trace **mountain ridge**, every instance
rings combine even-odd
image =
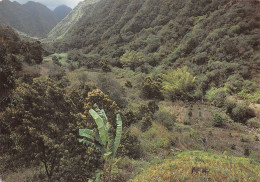
[[[46,39],[42,41],[46,42],[53,41],[53,39],[60,39],[68,32],[72,30],[75,25],[75,24],[79,22],[83,15],[85,10],[89,10],[92,9],[87,7],[96,4],[94,3],[101,1],[99,0],[91,0],[89,1],[84,1],[79,3],[78,6],[75,7],[70,14],[69,14],[60,22],[49,32]]]
[[[44,37],[59,21],[58,17],[49,9],[44,5],[36,2],[30,1],[25,4],[20,4],[17,2],[12,2],[8,0],[5,0],[0,2],[0,22],[6,26],[10,26],[14,28],[31,36]]]

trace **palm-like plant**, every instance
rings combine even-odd
[[[96,123],[98,128],[92,129],[94,130],[88,129],[79,129],[79,135],[85,138],[79,140],[79,142],[81,142],[87,145],[87,146],[91,146],[98,150],[102,153],[105,160],[105,166],[104,170],[110,169],[109,170],[109,174],[108,178],[103,177],[103,181],[111,181],[110,180],[111,173],[112,167],[111,169],[112,164],[110,159],[114,158],[120,142],[122,134],[122,120],[120,114],[117,114],[116,119],[117,126],[116,130],[116,134],[115,138],[111,128],[111,124],[109,122],[104,110],[100,110],[97,106],[96,103],[94,106],[95,110],[91,109],[89,111],[90,114],[94,119]],[[104,172],[103,175],[105,175]],[[104,178],[108,179],[106,180]]]

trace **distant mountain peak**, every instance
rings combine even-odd
[[[38,2],[29,1],[24,4],[21,4],[15,1],[6,0],[2,0],[1,2],[0,0],[0,23],[4,25],[9,26],[21,32],[23,32],[31,36],[36,37],[44,37],[59,21],[58,17],[55,15],[56,14],[44,5]]]
[[[61,5],[57,7],[56,7],[53,12],[54,12],[57,17],[61,20],[67,16],[71,11],[72,9],[69,7],[65,5]]]

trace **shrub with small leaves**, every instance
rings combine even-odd
[[[245,147],[244,150],[244,155],[248,157],[250,154],[250,149],[247,147]]]
[[[224,119],[223,118],[220,114],[214,114],[213,117],[213,125],[217,127],[221,127],[223,124]]]
[[[131,82],[129,81],[128,80],[125,84],[126,87],[131,88],[133,87]]]
[[[218,107],[222,107],[224,106],[227,95],[227,90],[224,88],[212,88],[206,92],[206,97],[209,102],[213,105]]]
[[[213,136],[213,134],[211,130],[209,132],[209,136]]]
[[[173,115],[167,112],[159,111],[155,113],[154,116],[154,121],[155,121],[161,124],[167,128],[167,129],[171,131],[173,128],[176,121],[176,116]]]
[[[248,104],[244,103],[242,104],[237,104],[236,107],[233,108],[231,113],[230,115],[231,117],[235,122],[246,123],[247,120],[251,118],[255,117],[255,114],[253,110],[248,107]]]
[[[144,80],[142,88],[142,93],[145,98],[150,99],[162,99],[163,97],[161,91],[161,87],[162,87],[160,82],[151,78],[152,77],[146,77]]]
[[[142,118],[141,123],[141,129],[143,132],[148,130],[152,125],[152,116],[150,115],[146,115]]]
[[[236,148],[236,144],[232,144],[231,147],[232,150],[235,150]]]
[[[246,138],[242,136],[241,135],[240,141],[243,142],[248,142],[250,141]]]
[[[169,71],[168,73],[163,76],[163,81],[162,83],[163,87],[162,87],[165,94],[167,96],[171,99],[173,100],[176,99],[190,99],[194,90],[195,84],[195,80],[196,78],[188,71],[188,67],[184,66],[186,67],[180,68],[179,68],[176,70]]]

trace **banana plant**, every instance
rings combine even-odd
[[[79,136],[84,137],[83,139],[79,139],[79,143],[80,141],[88,146],[92,146],[96,149],[100,151],[103,155],[104,158],[111,156],[115,157],[118,146],[119,146],[122,134],[122,120],[120,114],[117,114],[116,117],[117,128],[116,129],[116,134],[115,138],[112,132],[111,125],[108,121],[108,119],[103,109],[101,110],[98,108],[96,104],[94,106],[95,110],[91,109],[89,111],[90,115],[94,118],[96,125],[97,123],[97,128],[93,129],[94,130],[88,129],[79,129]]]

